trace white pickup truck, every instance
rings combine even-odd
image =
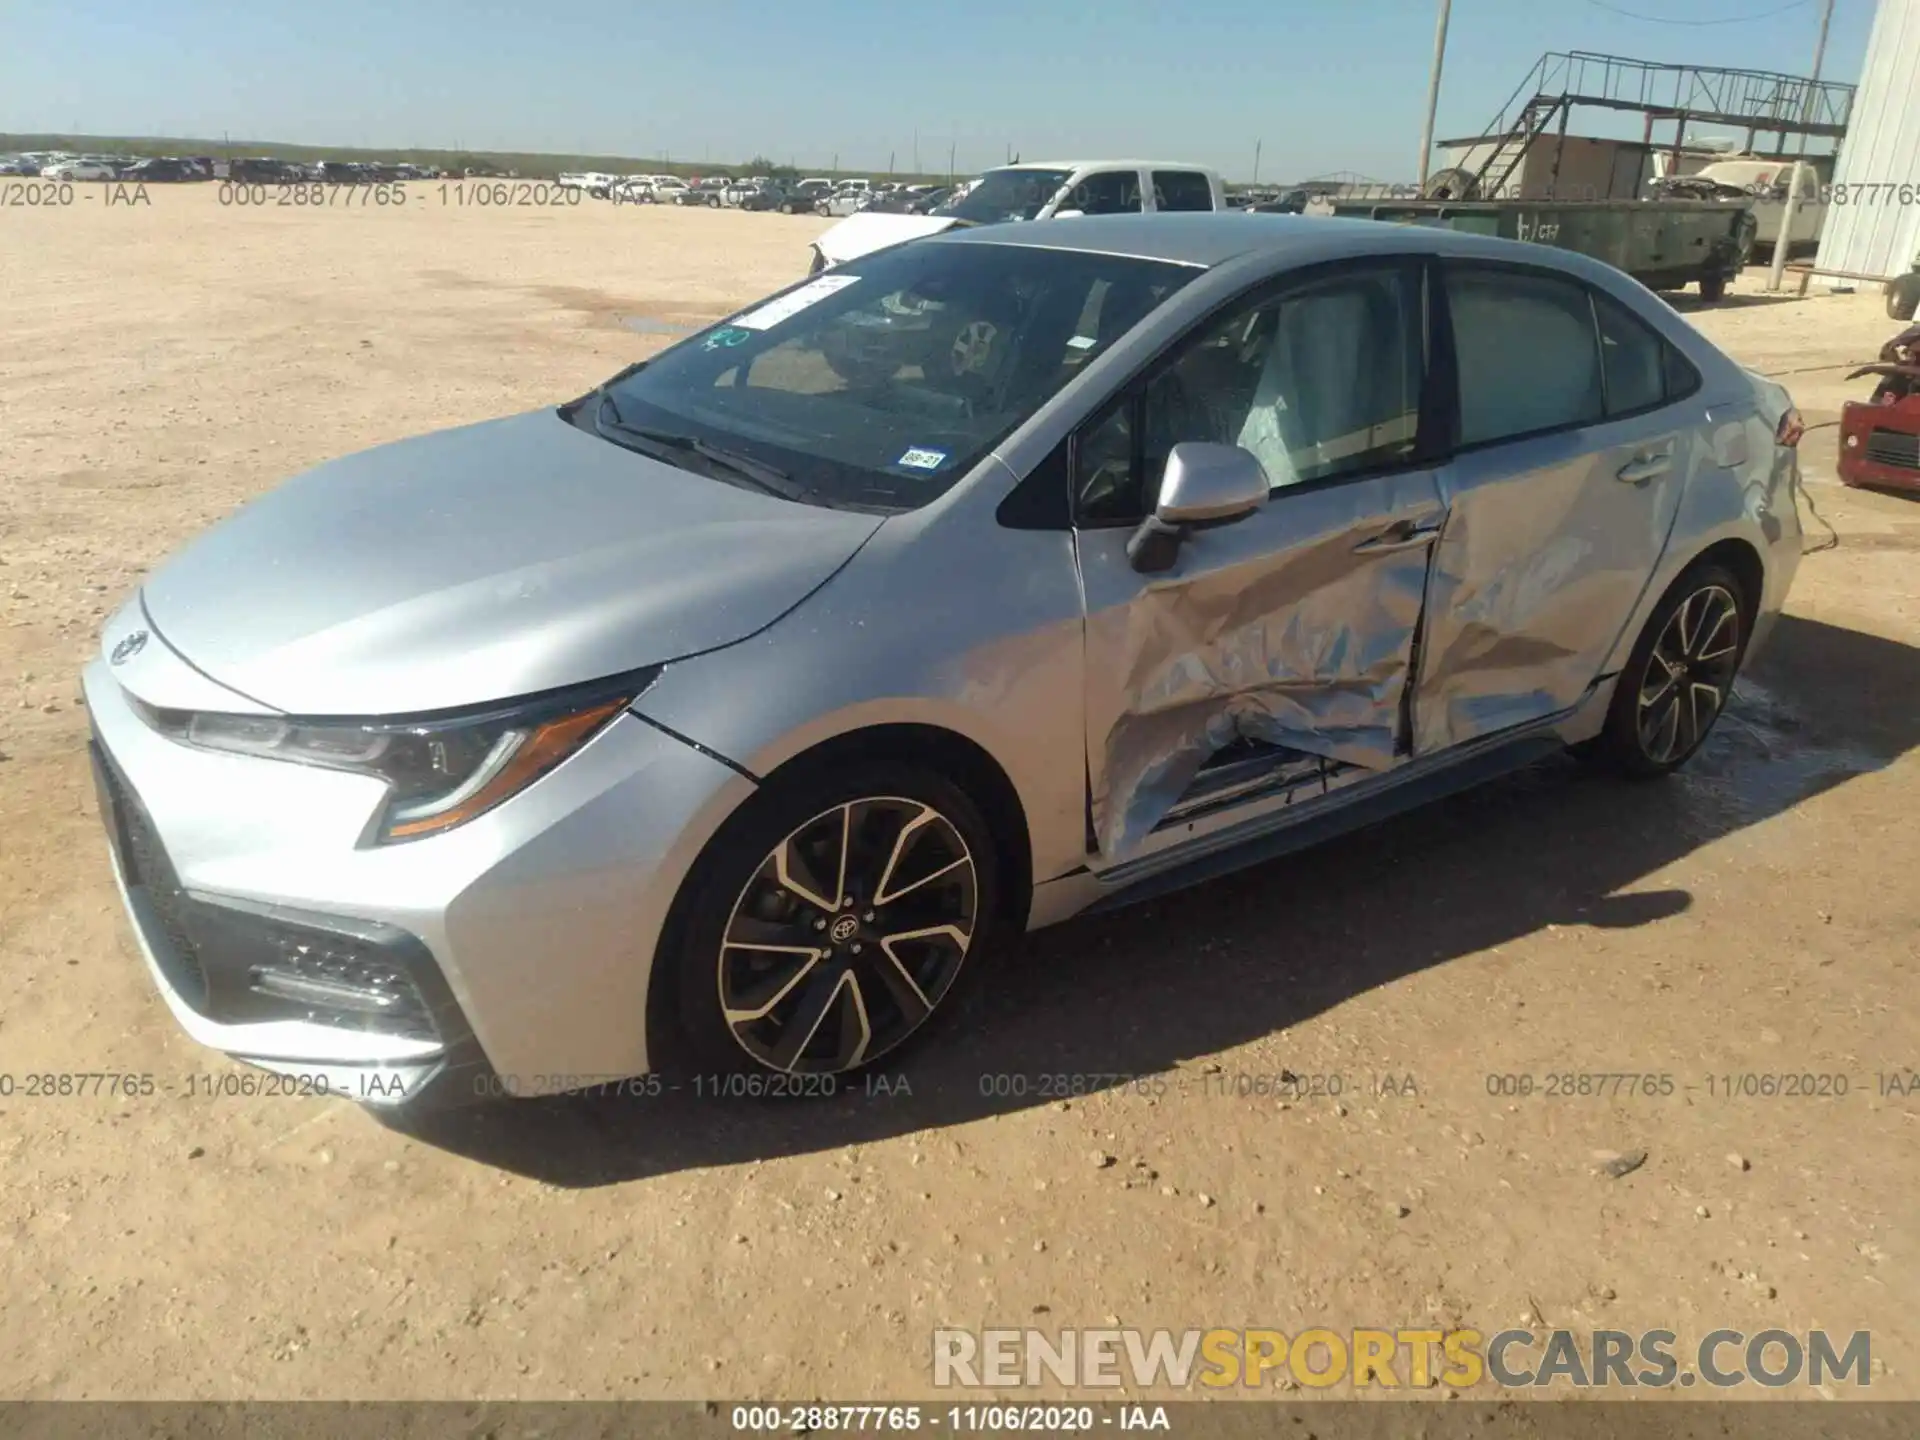
[[[1227,210],[1222,178],[1212,169],[1184,163],[1136,160],[1026,162],[985,171],[961,199],[925,216],[866,212],[850,215],[813,242],[813,274],[882,248],[945,230],[957,224],[980,225],[1097,214]]]

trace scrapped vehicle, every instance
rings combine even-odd
[[[1757,157],[1737,156],[1713,162],[1688,175],[1663,177],[1650,182],[1647,192],[1652,199],[1710,199],[1750,205],[1755,219],[1753,246],[1771,256],[1785,217],[1786,199],[1795,168],[1793,161],[1775,161]],[[1798,192],[1788,255],[1816,249],[1828,208],[1816,168],[1803,162],[1798,171]]]
[[[814,242],[810,273],[816,274],[882,248],[957,227],[1080,216],[1175,211],[1227,211],[1224,188],[1218,173],[1202,167],[1169,162],[1116,160],[1015,164],[984,173],[962,197],[926,215],[854,212]]]
[[[1846,402],[1841,409],[1838,476],[1847,486],[1920,492],[1920,326],[1912,326],[1882,347],[1878,363],[1853,371],[1848,380],[1874,376],[1878,382],[1869,402]]]
[[[1251,865],[1575,745],[1628,776],[1664,776],[1696,754],[1780,610],[1800,556],[1796,412],[1782,387],[1742,369],[1646,290],[1591,258],[1426,227],[1238,215],[1098,218],[955,230],[794,285],[555,407],[403,441],[324,465],[245,506],[168,561],[113,613],[83,683],[112,858],[152,981],[194,1039],[379,1105],[539,1093],[658,1071],[822,1094],[900,1049],[977,985],[1009,936]],[[1275,888],[1274,914],[1314,901]]]

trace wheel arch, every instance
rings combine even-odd
[[[1690,572],[1705,564],[1718,564],[1727,569],[1740,584],[1743,603],[1743,618],[1750,629],[1765,596],[1765,566],[1759,551],[1751,542],[1739,537],[1726,537],[1707,546],[1682,565],[1668,588],[1668,592]]]
[[[1023,931],[1033,898],[1032,844],[1027,811],[1016,786],[1001,764],[977,741],[944,726],[917,722],[895,722],[870,725],[836,734],[793,754],[759,779],[759,786],[707,838],[683,876],[656,942],[647,999],[648,1056],[672,1052],[676,994],[673,966],[661,964],[685,935],[693,900],[708,858],[731,836],[760,794],[838,767],[887,761],[924,767],[953,781],[978,805],[993,837],[1000,880],[1000,921],[1011,934]]]
[[[762,780],[764,786],[854,763],[890,761],[924,767],[955,781],[979,807],[993,835],[1001,880],[1003,919],[1022,928],[1031,899],[1033,868],[1029,820],[1017,787],[1000,763],[981,744],[955,730],[922,722],[893,722],[868,726],[831,737],[793,755]]]

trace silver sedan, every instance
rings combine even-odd
[[[192,1037],[242,1059],[378,1105],[535,1094],[669,1071],[756,1076],[758,1086],[828,1089],[897,1052],[980,981],[1001,938],[1253,864],[1571,746],[1629,776],[1663,776],[1697,752],[1782,605],[1799,557],[1797,416],[1784,390],[1738,367],[1635,281],[1569,252],[1369,221],[1203,215],[1088,218],[942,233],[797,284],[563,405],[399,443],[320,466],[245,508],[172,557],[112,618],[84,678],[113,860],[153,982]]]

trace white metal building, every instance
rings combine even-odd
[[[1817,273],[1888,277],[1911,270],[1920,254],[1920,114],[1920,0],[1879,0],[1863,71],[1834,176],[1835,202],[1828,207],[1815,267]]]

